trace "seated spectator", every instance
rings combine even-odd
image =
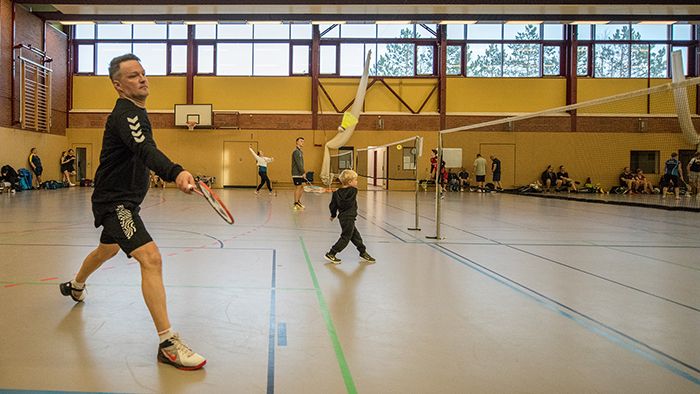
[[[469,173],[463,168],[462,167],[460,171],[458,174],[458,178],[460,187],[460,191],[464,191],[465,187],[469,188],[470,184],[470,180]]]
[[[556,174],[559,181],[561,181],[560,187],[566,187],[568,191],[572,191],[577,192],[576,183],[574,180],[570,178],[568,173],[563,165],[560,165],[559,170]]]
[[[630,193],[634,194],[636,189],[637,185],[634,174],[630,171],[629,167],[624,167],[623,172],[619,177],[620,181],[620,186],[626,187],[630,192]]]
[[[4,165],[0,170],[0,182],[8,183],[10,185],[9,187],[13,193],[16,191],[20,190],[19,181],[19,177],[18,173],[14,169],[14,168],[9,165]]]
[[[558,178],[551,165],[548,165],[545,171],[541,175],[541,181],[545,192],[549,192],[551,187],[557,188],[561,186],[561,182]]]
[[[448,178],[449,190],[452,191],[459,191],[460,189],[460,185],[459,178],[457,173],[452,172],[451,168],[448,172]]]
[[[635,184],[635,191],[639,193],[649,194],[653,194],[653,189],[650,181],[646,177],[642,169],[638,168],[635,175],[634,180]]]

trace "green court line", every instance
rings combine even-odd
[[[320,289],[317,277],[309,256],[305,243],[302,236],[299,236],[299,238],[304,254],[311,277],[313,282],[317,297],[325,323],[329,335],[333,345],[346,388],[348,393],[356,394],[357,392],[351,373],[346,360],[335,328],[326,302]]]

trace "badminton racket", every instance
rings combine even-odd
[[[210,205],[215,211],[223,220],[229,224],[234,224],[234,219],[229,210],[222,201],[205,183],[201,181],[197,181],[195,185],[190,186],[192,191],[196,193],[205,198]]]

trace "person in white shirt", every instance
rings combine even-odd
[[[482,192],[484,191],[486,172],[486,167],[487,163],[486,159],[482,157],[480,153],[476,153],[476,158],[474,162],[474,171],[478,188],[478,192]]]
[[[258,194],[260,189],[265,185],[267,186],[270,195],[273,195],[273,191],[271,187],[270,179],[267,175],[267,168],[268,164],[272,162],[275,158],[267,157],[263,156],[262,151],[255,152],[252,148],[252,144],[248,147],[251,153],[255,159],[257,163],[258,169],[258,173],[261,179],[260,183],[257,187],[255,193]]]

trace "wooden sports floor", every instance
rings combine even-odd
[[[433,194],[420,193],[421,232],[406,230],[414,224],[412,192],[360,192],[357,226],[377,264],[361,264],[352,244],[338,256],[344,260],[338,267],[325,263],[323,255],[339,236],[339,224],[328,221],[329,194],[304,194],[304,212],[291,210],[292,190],[281,190],[278,196],[254,195],[251,189],[220,190],[237,220],[232,227],[220,220],[203,200],[171,189],[151,190],[143,205],[142,217],[161,249],[171,322],[189,345],[209,360],[204,370],[183,372],[156,362],[157,336],[141,295],[139,267],[121,253],[89,278],[87,300],[79,305],[59,294],[58,283],[70,279],[100,236],[92,224],[89,188],[76,188],[0,195],[0,391],[79,391],[133,393],[599,393],[700,393],[700,213],[586,203],[503,194],[449,193],[443,202],[442,241],[425,239],[435,234]]]

